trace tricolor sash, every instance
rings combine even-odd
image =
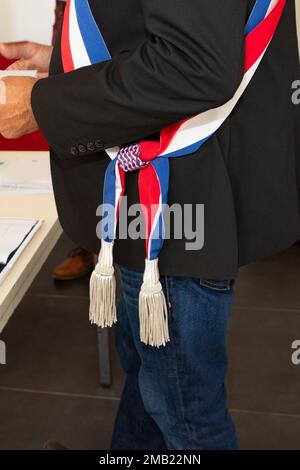
[[[105,149],[111,160],[108,165],[105,177],[103,200],[104,204],[111,204],[114,208],[109,232],[102,241],[99,260],[91,279],[91,291],[90,318],[92,322],[102,327],[109,326],[116,322],[115,291],[115,282],[112,251],[115,237],[121,200],[125,190],[126,172],[139,170],[139,195],[146,223],[146,263],[143,283],[139,299],[140,317],[140,334],[142,342],[158,347],[170,341],[168,328],[167,307],[161,284],[159,280],[158,257],[163,245],[163,207],[167,203],[169,183],[169,158],[181,157],[197,152],[205,143],[221,126],[231,113],[247,88],[260,64],[276,31],[286,4],[286,0],[257,0],[245,28],[245,70],[243,78],[234,96],[224,105],[207,111],[161,130],[159,141],[142,141],[131,145]],[[62,60],[65,73],[85,66],[111,60],[111,56],[90,8],[88,0],[68,0],[65,12],[62,34]]]

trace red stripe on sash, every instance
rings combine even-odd
[[[180,128],[183,124],[190,119],[188,119],[181,121],[170,126],[162,130],[160,134],[160,141],[141,141],[139,145],[140,145],[140,158],[144,161],[148,161],[152,160],[162,153],[166,150],[169,144]]]
[[[139,171],[139,182],[138,180],[140,202],[146,224],[146,248],[147,258],[148,258],[150,238],[151,232],[153,225],[154,220],[158,210],[160,210],[159,204],[160,200],[161,190],[159,180],[155,170],[151,163]]]
[[[70,40],[69,30],[70,26],[70,0],[68,0],[65,10],[65,14],[63,23],[61,43],[61,51],[63,67],[65,73],[70,72],[74,70],[74,64],[71,51]]]
[[[247,72],[255,63],[263,53],[267,47],[275,32],[282,15],[287,0],[280,0],[267,17],[251,32],[246,36],[245,53],[245,71]]]

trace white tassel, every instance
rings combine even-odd
[[[101,250],[99,256],[98,262],[93,273],[92,273],[90,281],[90,319],[91,323],[103,328],[106,327],[110,327],[117,321],[116,304],[116,282],[113,264],[113,242],[111,243],[102,240]]]
[[[146,263],[143,282],[140,293],[139,300],[140,330],[140,338],[143,343],[156,347],[165,346],[170,341],[168,325],[168,313],[166,301],[160,280],[159,281],[158,259],[154,260],[150,260],[146,259]]]

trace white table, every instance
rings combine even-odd
[[[62,233],[62,229],[59,222],[53,194],[5,195],[0,193],[0,217],[7,217],[26,218],[43,220],[43,224],[36,233],[13,266],[12,269],[0,284],[0,333],[8,322],[14,311],[20,302],[43,265]],[[100,383],[105,386],[111,385],[111,376],[108,331],[106,329],[102,329],[98,328],[97,330],[100,376]],[[12,152],[9,156],[11,158],[17,157],[20,153]],[[48,152],[43,152],[45,158],[49,158]]]
[[[0,194],[0,217],[34,218],[35,219],[43,220],[43,224],[34,236],[0,286],[0,332],[1,332],[28,289],[61,235],[62,231],[58,218],[53,194],[11,195],[6,195]],[[45,158],[49,158],[47,152],[44,153]],[[15,153],[11,151],[11,158],[13,158]]]

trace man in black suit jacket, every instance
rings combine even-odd
[[[237,449],[233,426],[227,411],[224,379],[226,372],[226,330],[231,310],[232,282],[240,266],[282,250],[299,239],[299,170],[300,166],[299,109],[291,100],[292,82],[299,77],[299,69],[294,0],[288,0],[277,32],[252,82],[234,111],[221,128],[196,154],[171,160],[169,204],[205,204],[205,244],[201,251],[185,251],[186,238],[167,240],[160,257],[160,267],[170,315],[171,341],[166,348],[155,350],[138,342],[137,307],[138,289],[144,264],[144,240],[116,240],[116,260],[121,267],[123,292],[119,310],[118,345],[123,365],[128,375],[114,434],[113,448],[170,449]],[[223,104],[233,96],[243,76],[244,27],[255,0],[205,0],[201,2],[197,0],[89,0],[91,8],[112,56],[112,60],[63,75],[60,46],[56,47],[52,56],[51,77],[37,82],[33,79],[7,79],[6,86],[9,105],[0,115],[0,132],[7,137],[14,137],[41,127],[51,146],[52,173],[59,215],[65,230],[78,244],[96,253],[100,248],[95,232],[97,223],[96,208],[100,204],[104,173],[108,162],[104,149],[157,135],[160,130],[168,125]],[[128,205],[137,201],[137,174],[133,171],[127,178]]]

